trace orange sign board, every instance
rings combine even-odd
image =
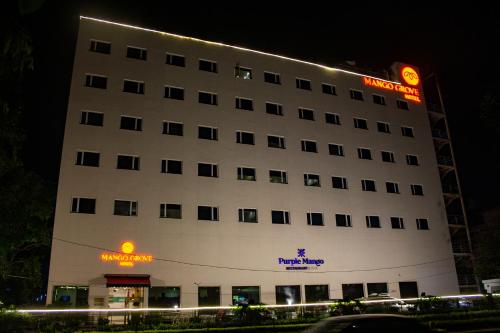
[[[119,266],[128,267],[133,267],[137,263],[149,263],[153,261],[153,256],[149,254],[134,254],[135,245],[131,241],[127,241],[122,243],[120,248],[122,252],[104,252],[100,254],[100,260],[103,262],[117,262]]]
[[[401,70],[401,77],[407,84],[412,86],[416,86],[419,84],[420,80],[419,76],[416,70],[413,68],[409,66],[403,66]]]
[[[404,85],[382,80],[369,77],[362,77],[364,85],[385,90],[402,93],[404,98],[417,103],[421,103],[420,90],[416,87],[409,87]]]

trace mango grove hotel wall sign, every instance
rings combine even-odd
[[[126,241],[121,244],[120,248],[121,252],[104,252],[100,254],[100,260],[103,262],[116,262],[119,266],[128,267],[133,267],[137,263],[148,263],[152,262],[153,258],[152,254],[144,254],[134,253],[135,249],[134,243],[130,241]]]
[[[306,256],[306,249],[300,247],[297,251],[297,256],[294,258],[288,258],[278,257],[278,265],[285,267],[286,270],[317,270],[321,265],[325,264],[325,260],[319,258],[313,259]]]

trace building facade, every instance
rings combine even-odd
[[[396,297],[414,297],[423,292],[435,295],[456,294],[459,290],[434,144],[418,72],[413,67],[395,63],[390,78],[364,74],[357,70],[335,68],[261,52],[81,16],[68,108],[60,172],[48,289],[48,303],[95,307],[196,306],[242,303],[290,304],[360,297],[375,293],[388,293]]]

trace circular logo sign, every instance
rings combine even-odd
[[[134,250],[134,244],[131,242],[127,241],[127,242],[122,243],[121,247],[121,251],[126,254],[129,254],[133,252]]]
[[[414,86],[418,85],[420,80],[419,77],[418,73],[412,67],[406,66],[402,68],[401,72],[401,76],[404,81],[408,84]]]

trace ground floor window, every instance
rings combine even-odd
[[[399,282],[400,296],[402,298],[411,298],[418,297],[418,291],[417,282],[411,281],[409,282]]]
[[[288,305],[301,303],[301,300],[300,285],[292,285],[288,286],[276,286],[276,304],[290,304]]]
[[[84,307],[88,306],[88,286],[54,286],[53,293],[53,304],[61,305],[65,306],[74,307]]]
[[[150,287],[149,289],[148,306],[151,307],[180,307],[180,287]]]
[[[220,304],[220,287],[198,287],[198,306],[219,306]]]
[[[359,298],[364,297],[364,295],[363,284],[342,284],[343,299],[346,300],[351,300]]]
[[[238,286],[236,287],[232,287],[232,301],[233,305],[249,304],[251,305],[260,303],[260,288],[257,286]]]
[[[306,303],[311,303],[323,301],[328,301],[329,299],[329,290],[328,285],[306,285],[305,288],[305,295]]]
[[[134,286],[108,286],[108,307],[113,309],[114,308],[118,309],[127,308],[140,308],[144,306],[144,287]]]
[[[387,293],[388,293],[388,290],[387,283],[367,283],[367,289],[368,295],[374,294]]]

